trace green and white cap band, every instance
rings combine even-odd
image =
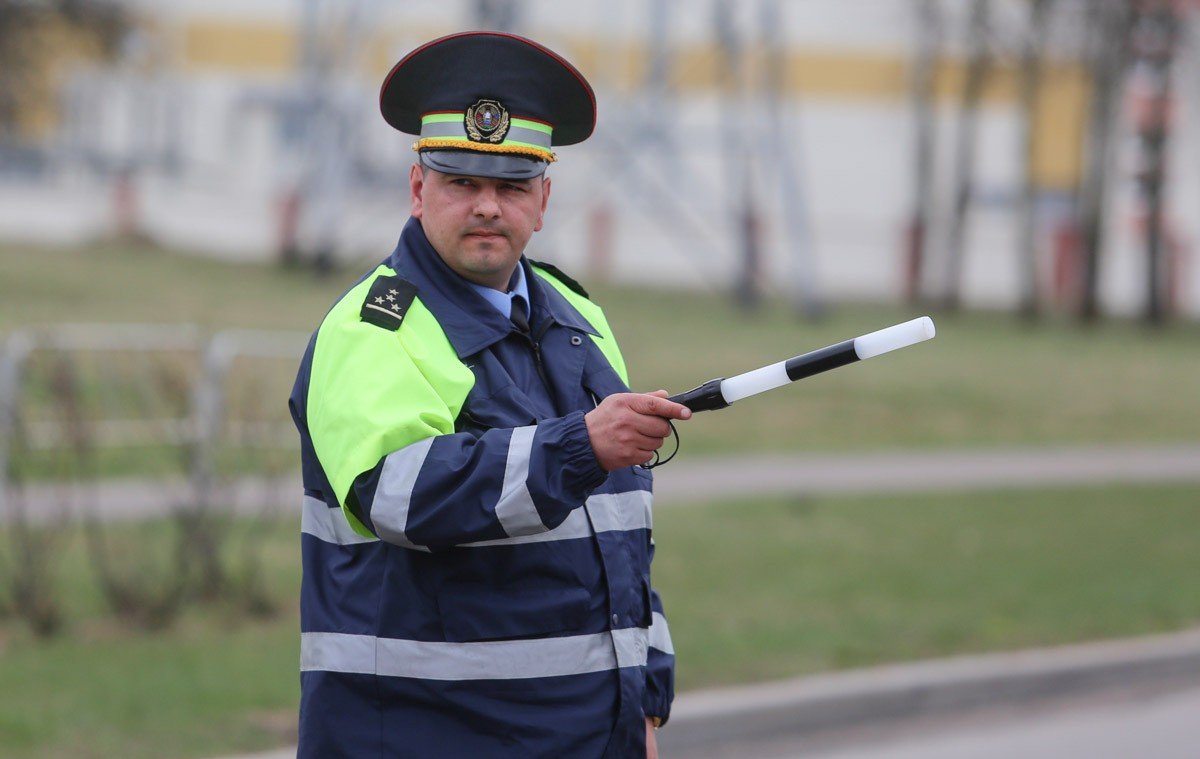
[[[553,127],[538,120],[510,116],[500,107],[481,116],[476,113],[477,105],[464,112],[435,112],[422,115],[420,138],[413,146],[414,150],[455,149],[529,156],[550,162],[557,158],[551,150]],[[491,101],[480,101],[486,107]],[[479,124],[473,130],[468,125]]]

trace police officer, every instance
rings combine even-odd
[[[579,143],[595,128],[595,99],[589,84],[571,64],[539,44],[513,35],[481,32],[452,35],[421,46],[394,66],[381,89],[381,110],[389,125],[419,137],[410,178],[412,212],[394,252],[333,305],[308,345],[289,404],[301,437],[304,482],[300,757],[638,757],[656,754],[652,730],[668,718],[673,694],[673,650],[658,594],[651,588],[651,474],[642,467],[669,435],[669,420],[687,418],[691,412],[658,393],[629,393],[625,364],[604,315],[579,285],[554,267],[524,257],[525,244],[542,225],[552,187],[544,169],[556,159],[551,146]]]

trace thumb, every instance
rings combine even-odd
[[[646,395],[650,395],[655,397],[664,398],[669,397],[669,393],[664,389],[660,389],[649,393],[646,393]]]

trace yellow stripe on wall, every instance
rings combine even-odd
[[[902,54],[886,54],[844,49],[800,49],[789,51],[782,83],[785,92],[798,98],[853,99],[906,101],[910,96],[910,59]],[[1089,93],[1087,73],[1078,63],[1049,63],[1043,75],[1035,147],[1035,176],[1042,186],[1068,188],[1076,181],[1081,169],[1080,148]],[[298,39],[295,25],[238,20],[199,19],[185,24],[183,60],[188,67],[281,73],[295,69],[298,64]],[[607,40],[586,36],[559,36],[551,46],[566,52],[597,88],[630,92],[644,85],[650,61],[648,44],[634,40]],[[714,94],[729,86],[719,48],[715,44],[697,42],[674,49],[669,74],[672,84],[681,96]],[[403,48],[395,31],[385,31],[363,41],[365,74],[384,75]],[[1008,62],[992,65],[982,96],[985,103],[1011,106],[1017,102],[1018,69]],[[935,95],[941,105],[952,105],[961,98],[967,63],[960,59],[942,59],[936,68]],[[741,91],[753,94],[764,91],[766,57],[757,52],[746,59]],[[403,39],[430,39],[450,31],[429,28],[422,37],[409,28]]]
[[[799,95],[857,98],[908,98],[910,60],[902,54],[882,54],[859,50],[823,50],[801,49],[789,52],[783,81],[788,92]],[[188,22],[184,28],[185,62],[192,67],[284,71],[297,66],[298,44],[294,25],[236,20],[205,19]],[[629,91],[643,85],[650,61],[648,45],[643,42],[565,36],[555,41],[595,85]],[[714,91],[724,86],[724,72],[719,48],[711,43],[695,43],[675,48],[670,68],[671,83],[683,93]],[[390,68],[401,49],[397,33],[384,31],[363,42],[365,65],[382,75]],[[1007,64],[993,67],[983,96],[986,101],[1015,102],[1016,90],[1016,67]],[[965,61],[947,58],[938,65],[936,81],[939,98],[954,100],[960,96],[965,75]],[[764,58],[761,54],[752,54],[747,62],[746,78],[751,92],[762,90]],[[447,31],[430,28],[425,38],[431,39]],[[413,39],[413,30],[407,30],[406,39]]]
[[[183,30],[183,61],[189,68],[212,68],[263,72],[279,72],[296,69],[298,62],[298,40],[293,28],[277,24],[205,19],[186,24]]]
[[[1043,73],[1035,131],[1033,179],[1038,186],[1063,190],[1074,189],[1082,175],[1084,160],[1083,145],[1092,86],[1085,70],[1079,66],[1051,66]]]

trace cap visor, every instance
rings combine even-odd
[[[536,159],[519,156],[458,150],[433,150],[420,152],[419,159],[422,165],[437,171],[448,174],[485,177],[499,179],[528,179],[541,176],[547,168],[547,163]]]

